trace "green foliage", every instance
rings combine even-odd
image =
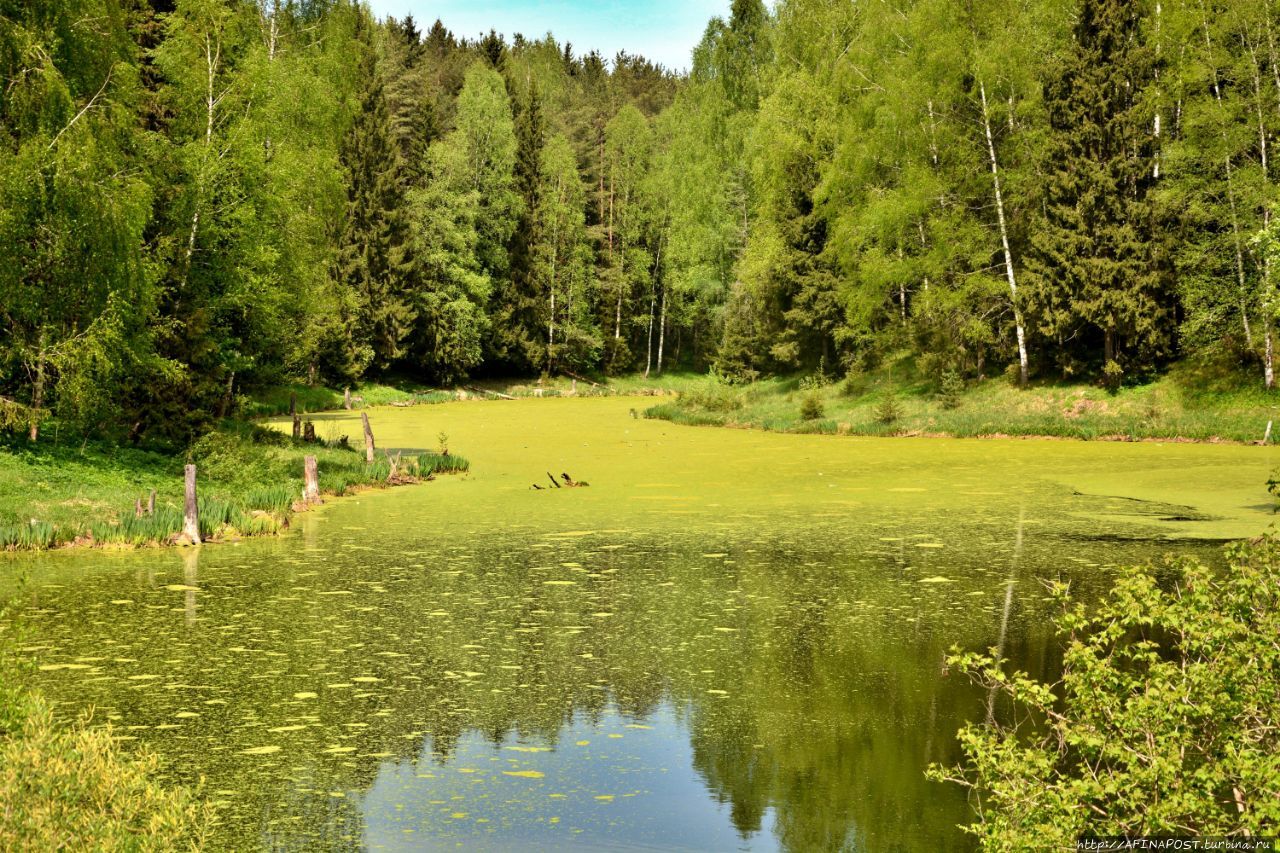
[[[28,696],[23,722],[8,737],[0,738],[0,798],[9,806],[0,811],[0,846],[7,850],[94,849],[168,851],[201,850],[214,819],[211,807],[200,803],[196,793],[162,787],[156,780],[160,760],[148,752],[126,753],[109,730],[91,726],[88,717],[66,727],[55,723],[48,703]]]
[[[1046,83],[1046,107],[1053,136],[1047,155],[1051,168],[1045,184],[1045,218],[1032,239],[1035,285],[1031,294],[1045,334],[1057,337],[1101,336],[1103,347],[1103,373],[1109,386],[1117,386],[1121,358],[1145,368],[1168,350],[1172,329],[1164,251],[1156,234],[1157,216],[1152,195],[1157,140],[1152,136],[1153,110],[1143,91],[1156,79],[1156,57],[1153,47],[1140,38],[1144,21],[1141,7],[1121,0],[1083,0],[1071,43]]]
[[[1054,684],[1041,683],[1020,672],[1006,672],[1005,662],[985,654],[955,653],[948,664],[970,675],[1010,710],[996,721],[966,726],[959,735],[966,761],[958,768],[932,768],[933,778],[961,783],[976,793],[977,821],[965,828],[989,850],[1072,847],[1080,835],[1274,835],[1280,824],[1280,731],[1275,714],[1280,704],[1280,545],[1272,538],[1230,548],[1225,573],[1188,560],[1160,570],[1127,569],[1103,603],[1091,611],[1073,602],[1062,584],[1052,588],[1065,607],[1056,624],[1066,647],[1061,678]]]
[[[892,425],[898,422],[903,416],[903,409],[897,398],[896,394],[890,392],[885,394],[875,406],[873,412],[876,422],[885,425]]]
[[[806,392],[802,398],[800,409],[800,416],[803,421],[811,421],[821,419],[824,415],[824,405],[823,398],[820,392],[815,390]]]
[[[963,378],[956,370],[948,369],[942,372],[939,388],[939,400],[945,409],[954,409],[959,407],[962,401],[962,396],[965,389],[965,383]]]
[[[269,535],[286,528],[296,502],[303,493],[303,457],[317,455],[322,493],[343,494],[357,487],[387,484],[390,464],[383,458],[370,465],[348,448],[295,442],[282,433],[257,427],[229,424],[204,435],[179,457],[104,446],[72,448],[17,443],[0,449],[0,480],[13,487],[0,492],[0,550],[41,550],[79,542],[101,546],[141,546],[169,542],[183,530],[183,464],[190,461],[198,465],[198,521],[203,536],[218,537]],[[411,462],[422,475],[467,471],[470,463],[462,456],[426,454]],[[145,502],[151,489],[158,491],[155,515],[135,513],[135,499]]]
[[[346,177],[347,203],[344,228],[339,239],[335,275],[349,288],[356,301],[357,342],[371,357],[374,368],[386,369],[399,358],[414,315],[408,297],[413,266],[400,162],[392,140],[384,82],[376,62],[371,21],[363,10],[357,19],[356,42],[358,52],[355,73],[363,83],[354,120],[342,145],[342,162]],[[345,364],[329,366],[338,375],[359,376],[364,370],[365,360],[354,356]]]
[[[159,760],[148,751],[126,752],[109,728],[93,727],[88,716],[70,724],[54,722],[51,704],[24,688],[31,662],[17,652],[23,627],[6,604],[0,608],[0,802],[7,804],[0,812],[0,848],[21,852],[66,848],[172,851],[201,849],[214,820],[212,809],[199,801],[199,792],[165,788],[155,781]]]
[[[441,25],[424,34],[411,19],[377,21],[362,4],[181,0],[164,5],[78,0],[15,7],[0,32],[0,215],[0,427],[185,444],[268,387],[357,383],[373,374],[448,385],[475,373],[625,372],[715,368],[737,382],[819,367],[874,371],[888,354],[905,353],[976,379],[1008,370],[1085,379],[1113,388],[1147,381],[1179,355],[1223,357],[1274,378],[1276,179],[1268,160],[1280,113],[1266,106],[1274,87],[1273,10],[1240,0],[1210,5],[1058,0],[911,0],[895,5],[739,0],[709,24],[684,77],[632,55],[579,57],[553,37],[457,39]]]

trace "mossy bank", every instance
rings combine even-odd
[[[371,463],[340,440],[305,442],[271,430],[240,423],[228,423],[196,440],[186,452],[166,453],[106,444],[59,444],[47,439],[35,444],[16,438],[0,446],[0,550],[35,550],[77,545],[126,547],[160,545],[175,541],[183,527],[183,466],[189,462],[197,465],[200,536],[214,540],[278,533],[287,527],[302,497],[305,455],[317,456],[320,495],[341,496],[354,489],[414,482],[436,474],[466,471],[470,465],[464,457],[427,450],[402,453],[396,463],[380,452]],[[150,511],[152,489],[155,493],[154,511]]]
[[[1171,440],[1254,443],[1268,438],[1268,424],[1280,413],[1280,398],[1228,374],[1214,378],[1185,365],[1153,382],[1110,392],[1094,384],[1044,383],[1021,389],[1003,378],[964,382],[948,376],[938,380],[888,370],[834,380],[813,376],[768,379],[747,384],[730,384],[711,376],[688,388],[676,399],[647,408],[645,416],[684,424],[766,429],[770,431],[878,436],[1051,437],[1085,440]]]

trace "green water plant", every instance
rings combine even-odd
[[[1065,647],[1062,676],[1049,684],[1021,672],[1009,672],[998,655],[956,651],[948,665],[970,676],[990,694],[990,707],[1007,709],[959,731],[964,761],[955,767],[931,767],[931,778],[959,784],[972,791],[977,819],[965,828],[988,850],[1072,849],[1081,835],[1154,835],[1271,836],[1280,831],[1280,540],[1272,537],[1229,548],[1225,573],[1189,559],[1163,567],[1125,569],[1108,597],[1093,610],[1075,602],[1061,583],[1050,587],[1063,606],[1056,627]]]

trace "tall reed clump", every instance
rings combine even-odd
[[[202,849],[212,824],[212,809],[186,790],[165,788],[156,782],[158,759],[151,753],[126,753],[109,730],[90,726],[87,718],[67,726],[56,723],[48,704],[37,697],[25,697],[25,715],[20,725],[0,741],[0,823],[0,850],[128,850],[173,851]]]
[[[33,521],[25,524],[16,524],[0,526],[0,550],[33,550],[53,548],[70,540],[65,530],[48,522]]]
[[[211,807],[199,802],[198,792],[164,788],[155,781],[159,763],[154,755],[141,751],[125,751],[110,730],[90,725],[88,717],[69,724],[55,720],[48,702],[25,687],[24,671],[32,666],[30,660],[17,654],[22,624],[0,606],[0,851],[93,850],[185,851],[202,849],[215,819]]]

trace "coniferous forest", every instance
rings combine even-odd
[[[389,375],[447,384],[469,376],[713,369],[725,377],[872,368],[890,352],[913,351],[925,372],[1092,381],[1114,387],[1148,378],[1177,359],[1200,352],[1231,359],[1272,387],[1280,253],[1274,137],[1280,125],[1280,9],[1270,0],[906,0],[896,3],[734,0],[729,17],[710,21],[686,75],[628,53],[606,58],[542,34],[465,36],[409,20],[379,20],[353,0],[6,0],[0,3],[0,418],[36,433],[42,417],[123,439],[188,435],[204,420],[232,413],[241,394],[287,379],[338,385]]]

